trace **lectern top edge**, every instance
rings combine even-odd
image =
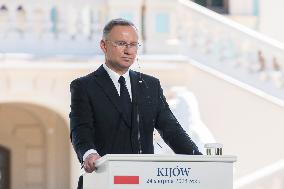
[[[198,155],[168,155],[148,154],[108,154],[96,161],[96,165],[97,167],[101,166],[107,162],[110,161],[129,161],[150,162],[226,162],[231,163],[236,161],[238,157],[234,156],[230,156],[226,155],[218,156]]]

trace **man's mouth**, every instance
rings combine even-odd
[[[123,57],[121,58],[125,61],[132,61],[133,59],[129,57]]]

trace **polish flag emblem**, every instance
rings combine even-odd
[[[139,184],[139,176],[114,176],[114,184]]]

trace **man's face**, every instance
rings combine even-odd
[[[131,26],[114,26],[110,32],[105,39],[102,40],[100,45],[105,55],[106,60],[106,64],[115,71],[122,73],[128,70],[129,67],[134,63],[136,56],[137,52],[138,36],[136,30]]]

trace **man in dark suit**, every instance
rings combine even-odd
[[[70,86],[71,93],[70,134],[71,140],[78,157],[84,168],[89,173],[95,170],[95,160],[106,154],[153,154],[153,132],[154,128],[158,130],[164,140],[173,150],[176,154],[201,154],[196,146],[182,128],[170,110],[162,91],[159,80],[151,76],[136,72],[129,69],[135,60],[139,44],[137,30],[133,23],[123,19],[113,19],[105,27],[103,33],[103,38],[100,43],[101,48],[105,55],[105,63],[94,72],[86,76],[73,80]]]

